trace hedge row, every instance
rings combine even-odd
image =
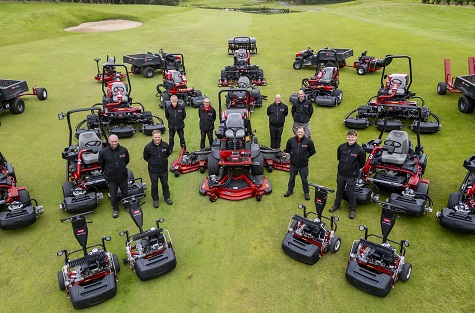
[[[475,6],[475,0],[420,0],[423,2],[421,3],[434,4],[453,5],[468,5]]]

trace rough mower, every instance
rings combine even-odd
[[[475,156],[472,156],[464,161],[463,165],[468,171],[458,191],[450,193],[448,200],[447,206],[440,211],[436,215],[440,222],[440,225],[448,229],[463,233],[475,234],[475,196],[474,198],[475,190]]]
[[[44,208],[38,205],[37,199],[30,198],[29,192],[25,186],[16,186],[16,176],[14,168],[12,164],[8,162],[0,151],[0,229],[5,230],[14,229],[30,225],[36,222],[38,215],[44,213]]]
[[[35,95],[40,100],[47,100],[47,92],[45,88],[41,87],[36,87],[36,84],[32,89],[32,93],[28,93],[29,90],[27,82],[22,80],[18,80],[0,79],[0,113],[8,109],[11,113],[16,114],[20,114],[24,112],[25,108],[25,103],[21,97],[28,95]]]
[[[87,212],[61,219],[61,223],[71,222],[74,235],[81,247],[81,249],[70,251],[64,249],[57,252],[57,256],[65,255],[65,264],[57,274],[59,289],[65,291],[72,304],[75,309],[80,309],[89,307],[103,302],[114,297],[117,292],[117,287],[116,283],[118,279],[117,275],[120,271],[120,264],[117,255],[107,251],[105,242],[111,240],[111,236],[103,236],[101,244],[87,245],[88,233],[88,223],[93,223],[89,216],[94,212]],[[72,259],[71,255],[82,252],[84,256]]]
[[[371,124],[370,118],[374,119],[375,126],[380,130],[384,129],[385,131],[397,130],[401,130],[404,126],[400,119],[414,120],[410,127],[414,132],[418,126],[420,133],[437,133],[441,128],[440,119],[425,106],[424,99],[409,90],[412,83],[412,72],[411,57],[404,55],[389,55],[385,57],[381,78],[381,85],[377,95],[369,99],[366,105],[361,106],[346,115],[343,122],[346,127],[353,129],[365,129]],[[386,66],[390,64],[394,59],[406,59],[408,62],[409,74],[398,73],[386,75]]]
[[[264,71],[260,69],[258,65],[254,65],[250,64],[250,54],[249,50],[243,49],[239,49],[234,52],[234,65],[226,66],[224,70],[221,70],[221,77],[218,81],[218,87],[229,87],[234,85],[238,82],[241,77],[247,77],[252,83],[253,86],[265,86],[267,83],[264,77]]]
[[[142,73],[145,78],[150,78],[154,77],[156,70],[168,68],[169,69],[175,69],[179,71],[183,71],[183,59],[181,54],[173,53],[164,53],[162,48],[158,53],[146,52],[148,53],[125,55],[123,57],[123,62],[126,63],[131,64],[131,72],[134,74],[138,74]]]
[[[203,100],[207,96],[203,96],[201,91],[192,87],[187,87],[187,79],[184,64],[183,62],[179,68],[169,68],[166,63],[162,73],[163,84],[158,84],[156,88],[157,92],[156,96],[161,98],[159,106],[164,109],[168,105],[171,103],[170,98],[172,95],[176,95],[179,101],[183,101],[184,105],[188,105],[193,107],[198,108],[203,104]],[[184,62],[184,58],[182,54],[179,54],[180,59]]]
[[[383,206],[380,220],[382,236],[374,234],[368,234],[368,228],[363,225],[359,225],[359,230],[364,232],[364,238],[354,241],[351,248],[345,276],[347,281],[352,285],[365,292],[380,297],[386,297],[399,280],[406,282],[410,277],[412,270],[412,265],[405,260],[406,249],[409,245],[408,240],[394,241],[387,238],[394,225],[397,217],[396,215],[402,208],[396,205],[385,202],[376,201]],[[372,236],[382,239],[381,245],[367,239]],[[399,252],[395,249],[399,245]]]
[[[222,198],[230,200],[240,200],[252,197],[256,197],[257,201],[261,200],[263,195],[271,193],[272,189],[271,183],[264,175],[264,159],[256,138],[251,130],[250,117],[251,114],[249,101],[246,108],[233,106],[229,102],[229,97],[226,97],[226,104],[227,108],[223,113],[223,94],[231,92],[229,89],[224,89],[219,92],[219,114],[221,121],[217,131],[215,133],[217,137],[213,142],[210,153],[208,157],[208,177],[204,179],[199,190],[201,195],[208,195],[211,202],[215,202],[218,198]],[[251,93],[247,90],[242,90],[249,98]]]
[[[125,78],[126,74],[117,71],[115,65],[114,67],[115,61],[115,57],[111,57],[107,56],[107,63],[106,63],[102,65],[103,69],[102,72],[99,65],[100,58],[93,58],[96,63],[97,69],[97,73],[94,77],[96,81],[101,81],[99,82],[105,81],[107,82],[115,80],[121,80]]]
[[[364,75],[369,72],[374,72],[383,68],[385,63],[385,58],[376,58],[372,56],[367,56],[367,51],[365,51],[361,53],[361,54],[358,58],[354,63],[352,67],[356,69],[356,73],[359,75]],[[392,61],[392,59],[388,59],[388,63]],[[386,66],[388,65],[390,64],[386,64]]]
[[[341,245],[341,239],[336,234],[338,217],[334,215],[328,218],[322,215],[327,199],[328,193],[334,193],[333,189],[310,183],[308,184],[315,188],[315,200],[316,212],[307,212],[305,205],[299,204],[298,207],[303,210],[303,216],[297,215],[292,216],[288,227],[288,231],[282,243],[282,248],[285,253],[291,257],[301,262],[312,265],[316,263],[326,252],[336,253],[339,249]],[[328,230],[322,219],[330,220],[330,227]],[[308,216],[311,214],[317,215],[313,219]]]
[[[260,144],[260,150],[263,155],[264,163],[264,167],[267,168],[268,172],[272,172],[273,169],[280,170],[288,172],[290,171],[290,154],[286,153],[281,150],[272,148]]]
[[[124,264],[129,263],[131,268],[136,274],[139,279],[143,281],[157,277],[167,273],[175,269],[177,263],[171,238],[169,232],[160,227],[160,223],[164,223],[164,218],[156,219],[156,228],[152,226],[149,230],[143,231],[143,213],[141,205],[145,204],[138,201],[146,195],[138,194],[121,199],[121,204],[128,204],[130,216],[139,229],[139,233],[132,235],[126,230],[120,232],[120,236],[126,236],[126,252],[127,258],[123,259]]]
[[[257,54],[258,51],[256,43],[256,38],[239,36],[240,37],[229,38],[228,41],[228,55],[232,55],[234,54],[236,50],[243,49],[247,50],[252,54]]]
[[[304,66],[312,66],[323,67],[328,66],[333,67],[337,66],[340,68],[346,67],[346,58],[353,56],[353,50],[344,48],[331,48],[325,47],[324,49],[318,50],[315,54],[314,50],[309,47],[305,50],[300,51],[295,55],[295,60],[292,67],[296,70],[300,70]]]

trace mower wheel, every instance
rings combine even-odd
[[[445,82],[439,82],[437,88],[437,93],[440,95],[445,95],[447,91],[447,83]]]
[[[64,198],[71,197],[73,193],[73,191],[75,187],[73,182],[67,181],[62,184],[62,187]]]
[[[360,67],[359,65],[356,69],[357,74],[360,75],[365,75],[366,73],[365,67],[360,65]]]
[[[209,154],[208,159],[208,175],[218,175],[219,173],[219,160],[213,156]]]
[[[342,90],[337,88],[337,89],[334,90],[333,95],[335,98],[335,106],[341,103],[342,101],[343,94]]]
[[[10,100],[9,104],[11,113],[15,114],[19,114],[23,113],[25,109],[25,105],[23,100],[20,98],[15,98],[11,100]]]
[[[63,291],[66,289],[65,284],[64,277],[62,271],[58,271],[57,274],[58,281],[59,287],[60,290]]]
[[[330,240],[329,247],[330,252],[335,253],[340,249],[341,243],[341,238],[337,236],[335,236]]]
[[[142,73],[145,78],[152,78],[154,76],[155,72],[155,70],[153,68],[149,67],[145,67],[144,69],[143,67]]]
[[[465,113],[472,113],[475,107],[475,101],[469,97],[465,95],[463,95],[459,98],[458,103],[458,107],[460,112]],[[11,107],[10,110],[12,109]]]
[[[412,264],[410,263],[405,263],[403,266],[402,270],[400,274],[400,278],[402,282],[405,282],[409,280],[412,270]]]
[[[112,254],[112,259],[114,267],[116,271],[116,273],[119,273],[120,271],[120,263],[117,255],[116,254]]]
[[[256,199],[259,203],[262,199],[262,196],[261,195],[257,195],[256,198]]]
[[[199,170],[202,175],[205,171],[205,170],[204,166],[200,166]]]
[[[450,209],[454,208],[463,198],[461,192],[451,192],[449,196],[447,207]]]
[[[199,90],[194,90],[196,98],[197,97],[201,97],[202,96],[202,92]]]
[[[270,174],[273,170],[273,166],[272,165],[268,165],[267,169]]]
[[[28,191],[26,190],[19,190],[18,193],[18,201],[23,203],[27,206],[31,206],[30,196]]]
[[[429,186],[428,184],[423,182],[419,182],[417,185],[415,192],[424,196],[419,196],[419,198],[425,199],[429,192]]]
[[[264,172],[264,161],[263,156],[260,152],[252,161],[253,165],[251,165],[251,172],[253,176],[262,175]],[[256,163],[256,165],[253,164]]]
[[[296,70],[300,70],[302,68],[303,64],[299,61],[295,61],[293,64],[293,68]]]
[[[37,88],[36,91],[37,98],[40,100],[46,100],[47,98],[47,90],[44,88]]]
[[[210,202],[216,202],[217,198],[218,197],[214,194],[210,195],[209,198]]]
[[[179,177],[180,173],[178,170],[174,170],[174,175],[175,177]]]

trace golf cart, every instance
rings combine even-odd
[[[336,67],[342,68],[346,66],[346,58],[353,56],[353,50],[344,48],[326,48],[319,50],[315,54],[314,50],[309,47],[305,50],[300,51],[295,55],[295,60],[292,67],[296,70],[300,70],[304,66],[312,66],[323,67],[327,66]]]
[[[372,56],[367,56],[367,51],[364,51],[358,58],[354,63],[352,67],[356,69],[356,73],[359,75],[364,75],[369,72],[374,72],[384,67],[384,64],[385,58],[381,59],[382,58],[376,58]],[[390,63],[393,59],[387,59]],[[390,64],[386,64],[386,66],[388,65]]]
[[[307,212],[306,207],[302,204],[298,205],[299,209],[303,209],[303,216],[295,214],[290,220],[287,233],[282,243],[282,248],[285,253],[291,257],[301,262],[312,265],[316,263],[326,252],[336,253],[339,249],[341,245],[341,239],[336,234],[338,217],[334,215],[330,217],[326,217],[322,215],[327,199],[328,193],[334,193],[333,189],[309,183],[310,186],[315,188],[315,200],[316,212]],[[330,227],[328,230],[323,219],[330,220]],[[317,216],[313,218],[309,217],[312,214]]]
[[[123,57],[123,62],[126,63],[131,64],[131,73],[136,74],[141,74],[146,78],[150,78],[154,77],[156,70],[168,68],[169,69],[176,69],[179,71],[183,71],[183,60],[182,55],[174,53],[164,53],[162,48],[158,53],[146,52],[148,53],[125,55]]]
[[[97,69],[97,73],[94,77],[96,81],[102,82],[103,81],[107,82],[117,80],[121,80],[125,78],[126,76],[127,75],[117,71],[114,65],[115,63],[115,57],[111,57],[107,56],[107,63],[103,64],[103,71],[100,70],[99,61],[102,59],[98,58],[93,58],[96,63]]]

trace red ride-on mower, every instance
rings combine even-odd
[[[261,94],[259,88],[251,85],[248,77],[243,76],[238,79],[237,87],[228,88],[226,95],[226,104],[228,107],[245,108],[249,108],[250,112],[253,112],[255,107],[262,107],[263,103],[263,100],[267,100],[267,96]]]
[[[247,77],[252,83],[253,86],[263,86],[267,85],[263,70],[257,65],[250,65],[250,54],[249,50],[243,49],[239,49],[234,52],[234,65],[226,66],[224,70],[221,70],[221,77],[218,81],[218,87],[230,87],[234,85],[238,82],[241,77]]]
[[[474,198],[475,190],[475,156],[472,156],[465,160],[463,165],[468,171],[458,191],[450,193],[447,206],[435,215],[440,221],[440,225],[451,230],[463,233],[475,234],[475,196]]]
[[[369,119],[374,118],[375,126],[380,130],[384,129],[386,131],[397,130],[401,130],[404,126],[400,119],[414,120],[410,127],[414,132],[418,126],[420,133],[436,133],[441,129],[440,119],[425,106],[424,99],[409,91],[412,81],[412,72],[411,57],[403,55],[389,55],[385,57],[381,80],[381,86],[377,95],[370,98],[366,105],[361,106],[347,114],[344,119],[344,125],[349,128],[354,129],[366,129],[371,123]],[[395,59],[408,60],[409,74],[398,73],[389,75],[385,75],[386,67]]]
[[[30,225],[36,222],[37,216],[44,213],[44,208],[38,205],[37,200],[30,198],[29,192],[25,186],[16,187],[16,177],[13,165],[6,160],[4,156],[0,152],[0,229],[5,230],[14,229]]]
[[[94,58],[95,63],[96,61],[97,69],[97,73],[94,77],[96,81],[100,81],[100,82],[104,81],[107,82],[117,80],[121,80],[125,78],[126,76],[127,75],[117,71],[114,65],[115,63],[115,57],[111,57],[107,56],[107,63],[103,64],[103,71],[101,72],[99,65],[100,58]]]
[[[130,236],[127,230],[121,231],[120,236],[126,236],[126,252],[127,258],[124,259],[124,264],[129,263],[132,270],[135,272],[139,279],[143,281],[163,275],[175,269],[177,263],[171,238],[169,232],[160,227],[160,223],[164,222],[163,218],[156,220],[156,228],[152,226],[149,230],[143,231],[143,213],[141,205],[145,204],[138,201],[146,195],[140,194],[122,199],[120,203],[129,205],[129,212],[134,222],[139,229],[140,233]]]
[[[291,257],[301,262],[312,265],[316,263],[326,252],[336,253],[339,249],[341,245],[341,239],[336,234],[338,217],[333,214],[330,218],[322,216],[323,210],[326,204],[328,193],[334,193],[332,189],[311,183],[308,184],[315,188],[315,200],[316,212],[306,212],[306,207],[300,203],[298,207],[302,209],[304,213],[303,217],[296,214],[291,219],[288,228],[288,232],[282,243],[282,248],[285,253]],[[330,228],[326,229],[322,218],[330,221]],[[317,216],[313,219],[309,218],[310,213]]]
[[[181,152],[178,158],[173,161],[170,166],[170,170],[177,178],[180,174],[185,174],[191,172],[199,170],[201,174],[204,173],[207,167],[208,157],[211,152],[211,147],[206,147],[202,149],[191,152],[187,152],[183,146]]]
[[[56,253],[59,256],[65,255],[65,264],[57,274],[58,281],[60,290],[65,291],[72,304],[75,309],[80,309],[89,307],[103,302],[114,297],[117,292],[117,273],[120,272],[120,264],[117,255],[106,250],[105,242],[111,240],[111,236],[103,236],[101,244],[87,246],[88,232],[87,224],[93,222],[87,215],[93,214],[93,212],[87,212],[61,219],[62,223],[71,222],[74,235],[81,247],[80,249],[69,252],[66,250],[61,250]],[[83,256],[75,259],[70,258],[72,254],[83,252]]]
[[[264,162],[264,167],[267,167],[268,172],[272,172],[273,169],[280,170],[288,172],[290,171],[290,154],[284,152],[280,150],[261,145],[260,150],[263,156]]]
[[[355,68],[358,75],[364,75],[369,72],[374,72],[383,68],[385,63],[384,64],[385,60],[386,59],[376,58],[372,56],[367,56],[367,51],[364,51],[358,58],[354,63],[352,67]],[[392,59],[388,59],[389,63],[393,60]],[[388,65],[390,64],[386,64],[386,66]]]
[[[181,102],[182,100],[184,104],[192,107],[199,108],[203,103],[205,96],[203,96],[201,91],[187,86],[187,79],[184,64],[183,62],[179,68],[169,68],[166,63],[162,73],[163,84],[158,84],[156,88],[157,92],[156,96],[160,98],[160,107],[164,109],[167,105],[171,104],[170,97],[175,94]],[[182,54],[177,54],[181,59],[184,63],[184,58]]]
[[[445,95],[448,91],[451,93],[462,93],[462,90],[461,90],[455,86],[454,82],[455,82],[456,77],[452,77],[451,72],[451,70],[450,59],[444,59],[445,82],[439,82],[437,86],[437,93],[440,95]],[[469,74],[467,75],[475,75],[475,59],[472,55],[471,57],[468,57],[468,66]]]
[[[405,261],[406,248],[409,244],[408,240],[394,241],[387,238],[395,223],[396,217],[396,213],[404,209],[398,206],[385,202],[376,201],[383,206],[381,217],[381,226],[382,236],[374,234],[368,234],[368,228],[363,225],[359,226],[360,230],[365,232],[364,238],[354,241],[351,248],[345,276],[347,281],[352,285],[370,294],[380,297],[386,297],[399,280],[406,282],[410,277],[412,270],[412,264]],[[371,236],[377,237],[383,240],[381,244],[367,240]],[[399,253],[395,249],[399,245]],[[396,247],[392,247],[391,243],[396,245]]]
[[[152,115],[151,111],[146,111],[143,105],[137,102],[133,102],[131,95],[132,90],[129,73],[125,64],[113,64],[117,68],[123,68],[126,74],[127,82],[116,80],[107,82],[103,81],[102,86],[103,95],[102,102],[94,105],[102,107],[101,118],[101,123],[107,127],[110,134],[114,134],[121,138],[125,138],[133,136],[135,132],[134,124],[141,124],[139,130],[146,135],[151,135],[154,130],[160,130],[163,134],[166,129],[162,119]],[[107,62],[103,67],[103,73],[104,73]]]
[[[217,138],[215,139],[211,148],[211,152],[208,157],[208,177],[204,179],[199,190],[201,195],[208,195],[211,202],[215,202],[218,198],[222,198],[230,200],[240,200],[252,197],[256,197],[257,201],[262,200],[262,195],[271,193],[272,189],[270,181],[263,175],[264,171],[264,162],[263,155],[251,129],[250,118],[250,107],[245,108],[230,106],[230,103],[226,103],[227,107],[226,111],[222,112],[222,94],[230,92],[232,90],[224,89],[219,92],[219,115],[221,118],[221,123],[216,133]],[[247,93],[247,97],[251,97],[249,91],[243,90]]]

